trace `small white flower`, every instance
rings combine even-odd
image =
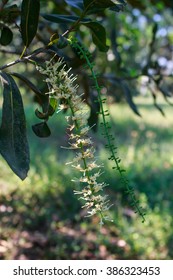
[[[82,97],[84,95],[78,95],[78,90],[79,86],[75,83],[78,77],[70,74],[71,68],[67,70],[63,59],[59,59],[54,64],[52,59],[45,62],[45,68],[38,66],[36,67],[38,71],[46,76],[45,80],[48,85],[49,90],[48,94],[52,97],[60,101],[58,108],[58,112],[67,109],[71,109],[71,116],[66,116],[66,119],[69,124],[70,137],[69,135],[70,143],[69,149],[75,149],[78,151],[71,162],[66,163],[76,169],[82,174],[80,178],[75,178],[71,181],[77,182],[79,185],[83,185],[83,189],[80,191],[74,191],[74,194],[79,195],[79,199],[85,200],[85,204],[81,207],[87,209],[87,216],[92,216],[98,213],[101,216],[100,225],[102,225],[104,220],[110,219],[104,214],[109,210],[110,206],[106,196],[101,195],[101,192],[106,185],[105,183],[98,183],[97,181],[102,174],[100,170],[103,166],[98,164],[93,160],[95,157],[95,151],[92,140],[88,136],[88,132],[92,129],[88,125],[89,110]],[[61,102],[65,99],[65,103]]]

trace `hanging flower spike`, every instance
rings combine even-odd
[[[91,55],[87,49],[83,46],[81,44],[76,38],[73,37],[67,40],[72,47],[78,54],[81,59],[85,59],[86,63],[85,67],[88,67],[91,73],[91,79],[93,80],[94,84],[93,88],[96,89],[98,95],[96,103],[97,102],[99,102],[100,110],[100,112],[98,112],[101,116],[102,117],[102,121],[101,125],[103,129],[103,134],[107,142],[105,146],[109,153],[109,157],[108,159],[113,161],[115,165],[111,168],[118,171],[122,183],[125,187],[126,189],[126,193],[130,195],[132,202],[133,207],[135,208],[135,212],[139,214],[142,218],[142,222],[145,222],[145,214],[139,204],[139,202],[136,198],[134,193],[134,189],[129,185],[129,181],[128,180],[124,174],[125,170],[121,168],[120,163],[120,158],[116,156],[117,152],[117,148],[114,143],[114,137],[110,134],[110,130],[111,128],[110,123],[106,120],[109,115],[109,111],[104,109],[104,103],[106,102],[106,98],[103,98],[101,93],[102,87],[98,85],[100,84],[98,82],[97,75],[94,70],[94,65],[92,61],[91,63]]]
[[[87,212],[87,216],[100,215],[100,226],[107,220],[112,221],[106,214],[111,206],[106,195],[102,195],[103,189],[106,185],[105,183],[99,183],[98,180],[100,178],[102,166],[97,164],[95,158],[95,150],[93,147],[93,143],[91,139],[88,135],[90,128],[87,121],[88,117],[88,113],[85,109],[86,107],[81,97],[77,92],[78,86],[75,82],[77,77],[70,73],[70,69],[66,71],[66,65],[63,59],[59,59],[55,64],[52,60],[45,62],[45,69],[41,66],[37,66],[38,71],[46,76],[45,80],[48,84],[49,90],[48,94],[59,101],[58,111],[64,109],[64,103],[66,109],[69,108],[71,112],[71,115],[66,117],[68,124],[69,122],[70,140],[70,149],[76,150],[76,155],[72,161],[68,163],[82,174],[80,178],[73,180],[83,185],[83,189],[80,191],[74,191],[74,194],[79,195],[79,199],[84,200],[84,204],[81,208],[86,208]]]

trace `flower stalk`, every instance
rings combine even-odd
[[[71,111],[71,115],[66,116],[67,121],[69,124],[69,129],[70,133],[69,137],[70,143],[70,149],[75,149],[76,155],[71,162],[67,163],[77,170],[81,173],[81,177],[73,180],[83,187],[80,191],[74,191],[74,194],[79,195],[79,199],[83,200],[84,202],[83,208],[86,208],[87,212],[87,216],[92,216],[96,214],[100,215],[100,224],[102,225],[105,220],[112,221],[107,214],[107,212],[111,206],[107,197],[107,195],[103,195],[103,188],[107,185],[103,182],[99,182],[102,166],[97,164],[95,157],[95,150],[91,138],[88,134],[91,128],[88,125],[88,113],[81,95],[78,95],[78,86],[76,82],[77,77],[70,73],[71,69],[66,70],[67,66],[62,58],[57,61],[54,64],[52,60],[45,62],[45,68],[37,65],[37,70],[42,74],[46,76],[45,80],[48,85],[49,89],[48,93],[51,98],[55,98],[58,102],[58,112],[64,109],[68,109]]]
[[[103,134],[107,142],[105,146],[108,151],[109,151],[109,155],[108,159],[114,162],[114,166],[111,168],[118,171],[122,183],[125,187],[126,189],[126,193],[130,195],[132,201],[131,205],[135,208],[135,212],[139,214],[141,217],[143,223],[145,220],[145,214],[139,204],[139,202],[136,198],[134,193],[134,189],[130,186],[129,181],[124,174],[125,170],[121,168],[120,163],[120,159],[117,155],[117,148],[114,144],[114,137],[110,134],[110,130],[111,128],[110,124],[107,120],[109,113],[108,109],[104,110],[104,103],[106,102],[106,98],[103,98],[101,93],[101,89],[102,89],[99,85],[97,75],[94,70],[94,65],[92,61],[91,63],[91,55],[88,50],[87,50],[78,42],[76,38],[72,38],[68,39],[69,43],[72,47],[72,48],[76,50],[78,54],[81,59],[85,59],[86,63],[86,67],[88,67],[91,73],[91,78],[93,79],[94,83],[94,87],[96,90],[98,95],[97,98],[96,102],[99,102],[100,110],[100,112],[98,112],[102,117],[102,123],[101,123],[103,130]]]

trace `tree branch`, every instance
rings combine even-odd
[[[39,54],[47,51],[55,54],[55,51],[48,48],[50,47],[47,46],[43,48],[40,48],[36,50],[31,54],[27,56],[23,57],[11,62],[4,65],[0,67],[0,70],[3,70],[7,68],[22,62],[26,62],[33,58],[34,57]]]

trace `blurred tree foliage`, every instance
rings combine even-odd
[[[153,5],[164,5],[166,7],[171,8],[173,7],[173,3],[170,2],[172,1],[166,0],[159,1],[155,0],[147,1],[148,0],[143,1],[137,0],[128,0],[127,2],[133,7],[137,8],[141,10],[145,9],[147,5],[148,7],[149,3],[149,2]]]
[[[53,115],[55,108],[46,94],[47,89],[35,69],[35,63],[41,63],[48,57],[55,55],[64,58],[68,65],[78,77],[78,82],[85,95],[85,100],[90,107],[91,111],[89,119],[90,124],[98,122],[98,106],[96,102],[97,94],[92,86],[92,81],[87,70],[83,67],[85,62],[69,45],[67,39],[73,34],[90,52],[99,76],[99,82],[103,85],[102,93],[107,95],[111,102],[118,101],[125,99],[136,114],[141,115],[133,100],[133,96],[141,93],[144,94],[148,91],[152,95],[154,104],[164,116],[164,112],[157,102],[158,93],[162,94],[166,101],[171,103],[170,99],[172,95],[172,74],[173,70],[172,53],[173,38],[172,17],[173,2],[168,0],[160,1],[141,1],[107,0],[103,1],[93,0],[49,0],[26,0],[20,1],[2,0],[0,4],[0,52],[1,62],[0,71],[3,95],[2,121],[0,131],[0,152],[15,173],[22,179],[26,177],[29,167],[29,148],[27,143],[25,117],[23,108],[23,104],[19,88],[25,87],[34,93],[34,101],[38,102],[41,107],[35,114],[42,121],[33,126],[33,130],[39,137],[45,137],[51,135],[47,123],[49,118]],[[17,66],[20,64],[25,67]]]

